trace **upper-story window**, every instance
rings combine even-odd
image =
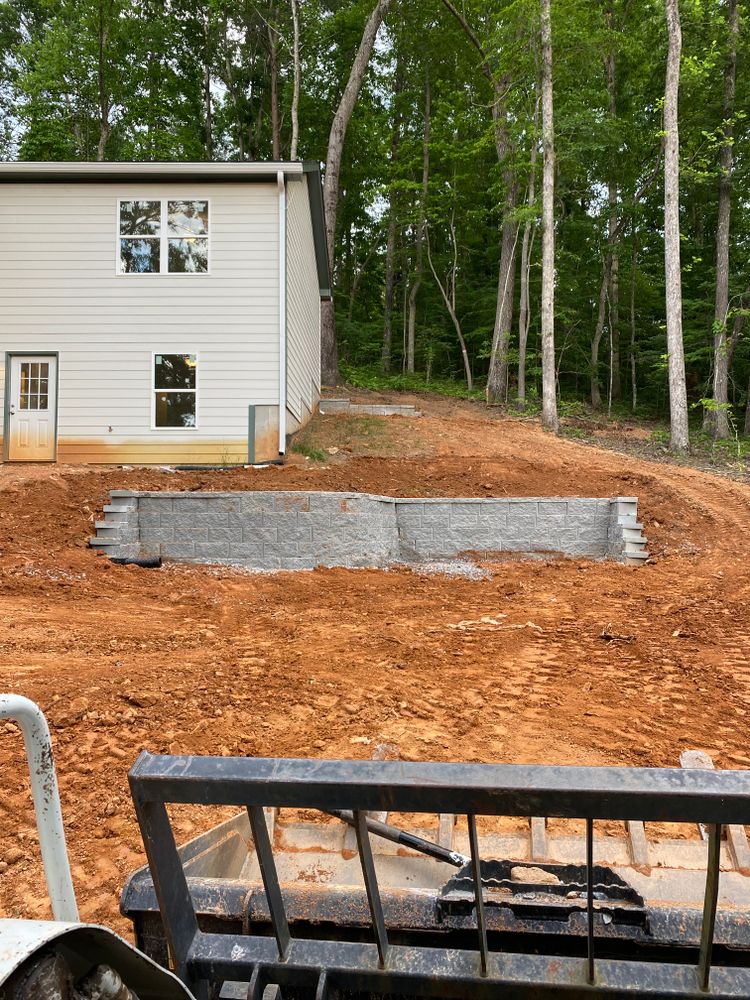
[[[119,200],[118,271],[124,274],[169,273],[207,273],[209,268],[209,204],[207,200]]]

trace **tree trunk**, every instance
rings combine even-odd
[[[745,324],[747,317],[747,310],[750,309],[750,286],[748,286],[743,293],[740,299],[740,310],[735,316],[733,324],[732,334],[727,347],[727,359],[728,369],[731,370],[735,350],[742,330]]]
[[[610,282],[611,264],[612,260],[609,250],[606,255],[602,270],[602,276],[598,301],[597,318],[594,334],[591,345],[590,368],[590,377],[591,383],[590,387],[592,408],[596,410],[601,407],[601,397],[599,385],[599,353],[601,341],[603,335]]]
[[[406,346],[406,371],[412,374],[415,370],[415,347],[417,298],[423,279],[423,253],[426,219],[426,208],[429,185],[431,113],[431,89],[428,73],[425,82],[425,101],[422,170],[422,186],[419,223],[416,235],[415,260],[415,273],[414,280],[409,291]]]
[[[391,369],[392,347],[392,328],[395,285],[395,266],[397,226],[396,214],[392,197],[389,212],[389,218],[385,266],[383,343],[382,344],[382,368],[385,373],[389,373]]]
[[[680,261],[679,188],[679,152],[678,100],[682,38],[678,4],[678,0],[665,0],[669,44],[668,49],[664,107],[664,131],[665,135],[664,182],[665,222],[664,226],[665,256],[667,340],[670,406],[671,448],[675,451],[687,451],[689,444],[688,413],[682,323],[682,297]]]
[[[273,161],[279,161],[281,156],[280,116],[279,109],[279,71],[278,48],[278,36],[276,31],[268,22],[267,29],[270,63],[270,76],[271,92],[270,96],[271,108],[272,152]],[[273,19],[275,11],[272,6],[270,13],[271,18]]]
[[[617,199],[618,189],[616,180],[611,175],[608,186],[609,222],[608,243],[611,256],[608,295],[609,306],[610,362],[610,401],[621,399],[619,308],[619,258],[617,248]],[[609,114],[614,123],[617,116],[616,63],[614,47],[610,47],[605,60]],[[606,16],[608,29],[613,30],[613,12],[611,4]],[[609,170],[614,170],[614,164]]]
[[[635,235],[635,226],[633,226],[633,239],[631,261],[630,300],[630,362],[632,405],[632,411],[635,412],[637,407],[637,380],[636,357],[636,279],[637,247]]]
[[[610,209],[608,238],[610,259],[608,296],[609,310],[610,354],[610,400],[620,400],[622,393],[620,366],[619,294],[619,263],[617,227],[617,184],[610,182],[609,187],[609,203]]]
[[[300,46],[300,33],[298,0],[290,0],[293,25],[293,95],[291,109],[291,119],[292,129],[290,151],[290,160],[295,161],[298,155],[299,131],[299,110],[301,79]]]
[[[377,0],[365,26],[360,44],[330,130],[326,162],[324,188],[324,205],[329,263],[333,273],[334,269],[335,240],[339,195],[341,162],[347,129],[361,88],[379,28],[393,0]],[[321,370],[323,384],[336,385],[339,379],[334,306],[332,299],[321,303]]]
[[[456,285],[458,270],[458,247],[456,239],[454,219],[452,216],[451,221],[452,244],[454,257],[448,280],[443,284],[439,278],[432,259],[429,236],[429,231],[425,228],[425,235],[428,261],[431,271],[453,324],[461,350],[468,392],[473,391],[473,378],[469,356],[456,308]]]
[[[211,47],[211,27],[210,10],[207,10],[204,28],[204,45],[203,92],[205,120],[204,125],[204,144],[208,161],[213,159],[213,129],[212,106],[211,77],[212,54]]]
[[[96,159],[99,163],[105,159],[106,147],[110,132],[110,97],[107,85],[106,77],[108,30],[105,19],[104,0],[99,0],[98,15],[98,85],[99,107],[99,137],[97,147]]]
[[[714,324],[714,360],[713,399],[716,409],[707,411],[704,423],[717,439],[727,438],[730,433],[728,406],[729,357],[727,347],[727,317],[729,302],[729,251],[733,150],[733,132],[732,117],[734,110],[737,56],[737,41],[739,33],[739,17],[737,0],[728,0],[727,14],[729,51],[724,76],[722,143],[720,151],[720,171],[716,244],[716,278]]]
[[[559,427],[557,411],[554,330],[555,235],[554,218],[555,148],[554,143],[552,45],[551,28],[551,0],[541,0],[542,84],[543,183],[542,188],[542,276],[541,309],[543,425],[557,434]]]
[[[750,436],[750,380],[748,386],[748,393],[747,398],[745,418],[744,427],[744,436]]]
[[[508,397],[508,351],[513,312],[518,224],[513,217],[516,209],[518,190],[514,166],[509,161],[510,148],[507,94],[511,81],[508,75],[497,78],[487,53],[464,15],[451,0],[442,0],[444,5],[456,19],[481,57],[481,69],[495,92],[492,107],[497,158],[503,169],[505,198],[497,292],[496,312],[487,382],[487,403],[506,402]]]
[[[398,227],[397,220],[396,190],[392,178],[389,199],[389,221],[386,251],[384,291],[384,313],[382,355],[382,366],[385,374],[391,371],[393,315],[396,280],[396,244]],[[401,59],[401,50],[399,44],[397,52],[393,91],[394,111],[394,118],[391,142],[390,167],[393,174],[397,162],[401,138],[402,118],[399,98],[404,88],[404,78]]]
[[[519,349],[517,391],[517,400],[520,407],[524,407],[526,399],[526,354],[530,321],[529,283],[530,265],[534,223],[530,220],[525,223],[522,242],[521,261],[519,316],[518,324],[519,336]],[[530,212],[533,208],[535,200],[535,188],[536,162],[538,154],[537,136],[535,126],[532,142],[529,178],[527,192],[527,204]],[[535,125],[537,121],[537,112],[535,111]]]

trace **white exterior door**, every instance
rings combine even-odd
[[[57,358],[47,355],[11,357],[10,394],[8,403],[9,427],[9,440],[8,457],[9,461],[53,461],[56,456]]]

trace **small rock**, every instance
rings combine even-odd
[[[552,873],[537,867],[513,866],[510,873],[513,882],[545,884],[551,885],[560,884],[560,879]]]
[[[24,853],[19,847],[11,847],[4,853],[4,860],[7,865],[12,865],[17,863],[24,858]]]
[[[356,714],[359,710],[359,705],[352,703],[346,703],[342,705],[342,709],[349,714]]]
[[[89,708],[89,704],[87,700],[83,698],[77,698],[67,704],[64,704],[53,720],[54,725],[58,728],[65,728],[73,725],[81,720],[87,712]]]
[[[8,868],[8,864],[4,861],[0,861],[0,874],[4,873]]]

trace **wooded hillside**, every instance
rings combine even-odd
[[[220,160],[307,158],[327,164],[326,199],[333,251],[336,342],[327,343],[325,375],[335,376],[337,351],[342,373],[414,373],[424,384],[449,379],[485,392],[490,402],[534,406],[542,400],[542,328],[548,347],[546,424],[556,426],[555,399],[577,397],[604,411],[641,407],[667,415],[672,387],[672,447],[686,447],[685,416],[720,438],[750,431],[750,341],[745,320],[750,306],[750,202],[748,198],[749,12],[736,0],[658,0],[418,0],[7,0],[0,4],[0,157],[5,159]]]

